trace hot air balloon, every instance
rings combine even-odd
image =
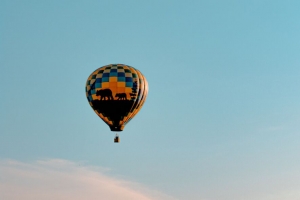
[[[96,69],[88,78],[86,84],[86,94],[89,104],[97,115],[109,126],[111,131],[122,131],[127,123],[137,114],[145,102],[148,92],[148,84],[145,78],[140,71],[130,66],[122,64],[110,64]],[[116,135],[114,142],[119,142],[119,137]]]

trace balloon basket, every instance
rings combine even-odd
[[[119,143],[120,141],[120,139],[118,135],[116,135],[116,137],[114,139],[114,143]]]

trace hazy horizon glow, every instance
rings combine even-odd
[[[4,160],[0,161],[0,169],[1,173],[0,180],[0,199],[13,200],[19,199],[26,200],[38,199],[49,200],[76,200],[87,199],[85,200],[102,199],[112,200],[114,199],[135,200],[174,199],[154,190],[150,190],[140,184],[111,177],[104,173],[109,169],[104,169],[88,166],[81,163],[75,163],[70,161],[58,159],[50,159],[46,160],[40,160],[30,163],[26,163],[13,160]]]

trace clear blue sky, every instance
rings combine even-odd
[[[281,199],[292,200],[300,198],[300,161],[299,157],[300,147],[300,1],[259,0],[243,1],[239,0],[185,1],[158,0],[148,1],[127,0],[85,1],[33,1],[1,0],[0,5],[0,110],[0,159],[29,163],[47,159],[60,159],[76,163],[83,162],[89,166],[109,168],[108,176],[129,180],[178,199],[207,200],[275,199],[282,194]],[[113,144],[114,133],[93,112],[85,98],[85,81],[96,68],[112,63],[123,63],[139,69],[146,77],[149,83],[149,95],[141,111],[126,127],[120,135],[121,144]]]

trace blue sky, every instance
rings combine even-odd
[[[299,1],[269,1],[265,0],[241,1],[112,1],[29,1],[1,0],[0,5],[0,87],[2,95],[0,101],[0,160],[0,191],[4,191],[9,179],[19,176],[3,169],[12,168],[11,162],[18,163],[18,168],[29,174],[28,168],[40,167],[40,161],[46,161],[43,170],[52,170],[50,164],[62,160],[56,170],[83,166],[110,169],[97,171],[100,175],[116,180],[130,181],[163,195],[159,197],[144,197],[150,199],[166,198],[200,200],[281,199],[292,200],[300,198],[300,163],[298,158],[300,149],[300,95],[299,91],[300,79],[300,26]],[[120,135],[121,144],[113,144],[114,133],[94,114],[85,97],[85,82],[91,72],[100,67],[112,63],[121,63],[133,66],[141,71],[149,81],[149,95],[141,111],[126,127]],[[11,184],[12,188],[22,188],[21,181]],[[87,171],[81,171],[81,176],[90,176]],[[134,191],[145,192],[124,184]],[[48,185],[47,180],[39,185]],[[24,176],[24,182],[31,180]]]

